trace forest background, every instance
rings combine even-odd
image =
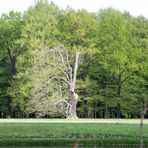
[[[148,24],[148,20],[142,16],[134,17],[127,12],[121,12],[113,8],[103,9],[96,13],[91,13],[84,10],[80,10],[76,11],[71,8],[64,10],[59,9],[54,3],[49,3],[44,0],[39,0],[35,5],[30,7],[27,11],[22,14],[21,13],[12,11],[8,14],[3,14],[0,19],[0,117],[3,118],[47,117],[53,118],[58,117],[67,117],[67,104],[69,96],[69,89],[65,82],[68,78],[64,74],[73,69],[75,64],[75,52],[80,51],[77,73],[77,79],[75,87],[75,91],[78,95],[76,104],[78,117],[85,118],[136,118],[140,117],[140,112],[141,106],[144,107],[148,100]],[[63,63],[66,62],[67,71],[66,72]],[[144,117],[148,117],[147,113]]]

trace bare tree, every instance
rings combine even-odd
[[[67,107],[66,114],[67,118],[74,118],[72,119],[78,118],[77,116],[76,109],[78,96],[75,90],[76,82],[76,78],[78,66],[79,54],[80,54],[77,50],[75,53],[75,60],[73,66],[70,65],[68,52],[66,50],[64,55],[63,56],[62,51],[61,53],[59,49],[58,51],[56,51],[58,54],[60,61],[57,63],[52,64],[53,68],[54,68],[61,72],[62,76],[55,76],[51,77],[47,83],[49,83],[51,80],[56,79],[60,80],[66,83],[67,84],[67,88],[66,92],[68,93],[68,99],[63,99],[62,97],[60,98],[62,99],[55,103],[55,105],[61,102],[66,103]],[[61,65],[63,66],[58,66]]]

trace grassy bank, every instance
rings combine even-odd
[[[93,144],[108,146],[135,146],[139,146],[139,139],[128,139],[124,138],[126,139],[8,139],[0,140],[0,145],[3,146],[51,146],[49,145],[54,146],[58,145],[62,146],[66,145],[65,146],[78,144],[79,145],[95,145]],[[145,146],[148,146],[148,141],[146,140],[144,140]]]
[[[83,138],[85,137],[90,138],[109,137],[114,137],[112,136],[118,137],[122,136],[123,137],[139,137],[140,129],[139,125],[135,124],[125,124],[101,123],[100,124],[96,123],[79,123],[75,124],[71,123],[1,123],[0,126],[0,138]],[[148,125],[144,125],[144,134],[143,132],[144,137],[148,138]]]
[[[140,140],[139,141],[140,129],[140,125],[136,123],[138,121],[134,120],[133,124],[132,122],[128,123],[129,122],[125,123],[120,120],[104,120],[104,122],[97,120],[80,120],[78,123],[78,120],[53,120],[49,119],[37,120],[30,119],[32,120],[13,120],[15,119],[7,121],[5,120],[1,120],[0,123],[0,143],[1,145],[6,144],[22,143],[35,144],[47,145],[53,143],[70,143],[74,142],[93,143],[97,143],[101,144],[104,143],[131,144],[138,144]],[[143,129],[144,143],[148,145],[148,124],[145,124]]]

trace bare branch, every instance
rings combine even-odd
[[[68,67],[69,68],[71,68],[69,61],[69,56],[67,50],[66,51],[66,59]]]
[[[60,100],[53,105],[55,106],[61,102],[63,102],[67,104],[67,106],[70,106],[70,104],[68,103],[69,102],[63,99],[61,100]]]
[[[60,79],[64,81],[65,82],[70,86],[69,82],[65,79],[61,77],[55,76],[51,78],[50,78],[46,84],[48,85],[50,81],[52,81],[54,79]]]
[[[56,65],[52,64],[50,65],[59,70],[66,76],[67,80],[69,80],[69,76],[68,75],[64,70],[57,66],[59,64]]]
[[[62,63],[66,71],[67,71],[67,68],[65,64],[63,56],[59,50],[58,52],[61,58]]]
[[[74,69],[73,78],[73,88],[75,88],[76,78],[76,76],[78,65],[79,54],[81,54],[77,51],[76,50],[75,61]]]
[[[69,102],[63,99],[61,100],[60,100],[53,105],[55,106],[61,102],[63,102],[67,104],[66,111],[66,116],[68,113],[68,109],[69,109],[71,105],[72,104],[68,103]]]
[[[71,83],[72,81],[72,69],[69,62],[69,56],[67,50],[66,51],[66,63],[67,61],[69,76],[68,74],[69,80]]]

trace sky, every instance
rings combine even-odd
[[[60,8],[64,9],[68,6],[72,7],[74,9],[85,9],[90,12],[98,12],[99,9],[108,8],[108,7],[112,7],[121,11],[126,11],[130,12],[131,15],[136,16],[142,15],[147,18],[148,18],[148,0],[52,0],[55,4],[57,4]],[[35,0],[0,0],[0,17],[2,13],[7,13],[12,10],[17,11],[23,12],[24,11],[30,6],[33,5]],[[50,2],[51,0],[50,0],[48,1]]]

